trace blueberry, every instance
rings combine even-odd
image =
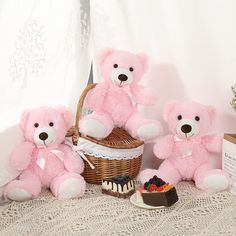
[[[161,179],[162,184],[166,184],[166,182],[162,180]]]
[[[158,180],[159,178],[155,175],[153,178],[154,180]]]
[[[163,184],[167,184],[163,181],[162,180],[158,181],[157,186],[159,187],[165,185]]]
[[[112,180],[115,182],[120,183],[124,183],[130,180],[130,177],[126,175],[124,176],[118,176],[112,177]]]
[[[148,182],[145,182],[144,186],[144,190],[145,188],[147,191],[149,184]]]
[[[160,178],[155,175],[155,176],[152,177],[148,182],[148,183],[153,184],[154,184],[158,187],[162,186],[163,185],[167,183]]]

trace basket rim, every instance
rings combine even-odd
[[[100,158],[102,158],[110,160],[126,160],[130,159],[135,158],[143,154],[144,149],[144,145],[139,146],[135,148],[129,148],[123,149],[111,147],[104,146],[93,142],[89,140],[82,137],[81,137],[78,142],[77,146],[73,145],[70,140],[66,140],[66,144],[73,148],[73,150],[79,154],[81,153],[79,152],[83,152],[84,155],[88,156],[92,156]]]
[[[107,138],[100,140],[88,136],[80,135],[80,137],[88,140],[95,143],[106,147],[118,149],[129,149],[136,148],[143,145],[144,143],[145,142],[135,139],[129,135],[126,131],[120,128],[114,128],[112,132]],[[123,132],[124,135],[125,133],[125,137],[122,138],[115,142],[109,142],[110,135],[111,136],[118,132]]]

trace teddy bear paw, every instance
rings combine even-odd
[[[143,125],[137,130],[137,138],[143,140],[149,140],[153,139],[157,137],[159,133],[159,129],[157,125],[153,123],[154,124],[149,124],[151,123]]]
[[[8,191],[6,195],[7,198],[14,201],[24,201],[32,199],[32,194],[25,190],[26,189],[18,188],[13,188],[9,190]]]
[[[56,197],[61,200],[74,198],[79,197],[83,195],[85,190],[85,183],[83,182],[80,181],[82,180],[75,178],[68,178],[60,184],[58,191],[58,196]]]
[[[80,132],[84,134],[98,139],[102,139],[106,137],[107,135],[107,130],[104,124],[103,124],[97,120],[93,119],[87,119],[89,120],[84,120],[80,127]]]
[[[217,192],[222,191],[228,189],[229,185],[229,180],[225,175],[213,174],[209,174],[211,175],[207,175],[203,180],[203,185],[206,191],[213,192]]]

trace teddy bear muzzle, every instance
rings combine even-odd
[[[122,87],[122,86],[131,84],[133,80],[133,76],[131,72],[128,69],[124,68],[117,68],[119,69],[115,69],[112,71],[111,78],[113,82],[114,83],[119,86]]]
[[[188,138],[193,137],[199,134],[199,124],[193,120],[191,119],[182,119],[182,120],[178,122],[176,129],[178,136],[180,136],[182,138]]]
[[[54,143],[56,140],[56,132],[55,128],[51,127],[43,127],[45,128],[40,128],[35,131],[34,136],[34,141],[37,145],[42,146],[47,146]]]

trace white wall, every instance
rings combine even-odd
[[[163,103],[170,99],[192,99],[202,103],[215,105],[219,112],[219,119],[217,125],[217,130],[221,131],[234,132],[236,131],[234,112],[229,104],[232,97],[230,86],[236,82],[236,29],[235,25],[236,19],[236,1],[232,0],[147,0],[103,0],[102,2],[98,0],[91,0],[91,24],[93,35],[94,57],[103,46],[108,46],[120,49],[130,50],[134,52],[144,52],[148,54],[150,58],[150,69],[144,78],[145,83],[155,87],[159,97],[159,101],[157,107],[150,112],[150,116],[159,117]]]
[[[145,109],[149,117],[161,119],[161,113],[164,103],[171,99],[189,99],[198,101],[204,104],[210,104],[215,106],[218,111],[218,119],[216,123],[215,131],[222,132],[236,132],[236,118],[233,110],[230,105],[232,94],[230,87],[236,82],[236,29],[235,25],[236,19],[236,1],[232,0],[132,0],[91,0],[91,24],[93,40],[93,54],[95,59],[100,49],[104,47],[113,47],[117,49],[130,50],[134,52],[143,52],[148,54],[150,58],[150,68],[144,79],[144,83],[155,88],[159,97],[158,104],[154,107]],[[145,162],[144,166],[151,166],[156,160],[153,156],[151,149],[151,145],[147,145],[145,153]],[[95,67],[96,80],[100,80],[98,71]]]

